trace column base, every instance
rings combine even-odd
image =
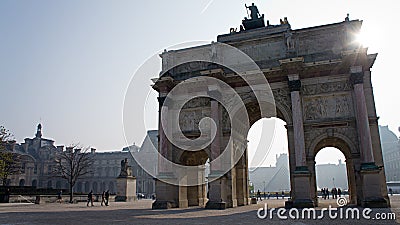
[[[389,206],[387,201],[383,198],[370,198],[362,201],[362,207],[367,208],[388,208]]]
[[[115,198],[115,202],[133,202],[137,200],[137,197],[135,196],[116,196]]]
[[[291,206],[292,204],[292,208],[313,208],[315,207],[314,202],[310,199],[295,199],[297,200],[293,200]],[[286,206],[286,201],[285,203],[285,208]]]
[[[247,199],[242,197],[241,197],[237,199],[237,204],[238,206],[242,206],[247,205]]]
[[[293,208],[293,202],[290,198],[289,200],[285,201],[285,209],[288,209]]]
[[[380,169],[373,163],[363,163],[361,166],[362,168],[360,172],[362,180],[363,196],[361,200],[361,206],[371,208],[386,208],[390,207],[390,203],[384,197],[382,193],[382,188],[380,174]]]
[[[174,202],[170,201],[156,200],[156,201],[152,203],[152,209],[165,209],[176,208],[176,206]]]
[[[208,201],[206,204],[205,208],[208,209],[217,209],[222,210],[227,208],[227,206],[226,202],[220,202]]]
[[[197,206],[204,207],[205,205],[205,203],[206,199],[204,198],[200,198],[198,199],[199,205]]]
[[[189,207],[188,200],[179,200],[179,208],[188,208]]]

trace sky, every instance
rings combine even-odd
[[[193,41],[215,42],[217,35],[228,33],[230,27],[238,27],[246,13],[244,5],[254,2],[258,8],[272,24],[278,24],[280,18],[287,17],[293,29],[298,29],[343,21],[348,12],[351,19],[363,19],[363,44],[369,48],[369,53],[378,53],[378,57],[372,70],[372,79],[378,116],[380,125],[386,125],[399,136],[397,129],[400,124],[398,100],[398,86],[400,79],[396,65],[399,52],[397,23],[398,19],[399,3],[394,0],[371,1],[367,0],[338,0],[334,1],[316,0],[295,1],[291,0],[246,1],[232,0],[160,1],[150,0],[146,1],[76,0],[65,1],[55,0],[0,0],[0,85],[2,104],[0,112],[0,123],[13,133],[18,142],[22,142],[25,137],[33,137],[38,123],[42,122],[44,136],[56,140],[56,144],[65,145],[76,143],[86,146],[93,146],[100,151],[111,150],[119,150],[132,143],[126,143],[124,135],[123,119],[124,96],[134,74],[146,60],[175,45]],[[139,145],[143,141],[147,129],[157,129],[157,110],[156,93],[150,89],[150,79],[159,76],[156,71],[141,83],[135,83],[134,87],[142,88],[146,101],[146,107],[142,105],[142,96],[138,96],[137,109],[142,115],[145,107],[146,120],[135,114],[132,118],[137,118],[138,129],[129,138]],[[264,165],[274,165],[275,154],[285,150],[284,136],[277,143]],[[250,143],[258,138],[255,134],[249,136]],[[337,159],[328,155],[326,159],[333,159],[336,164]]]

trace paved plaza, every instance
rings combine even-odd
[[[303,219],[293,220],[292,219],[284,220],[279,219],[275,212],[272,220],[268,218],[260,220],[257,216],[257,210],[267,202],[269,208],[278,208],[284,206],[284,200],[280,199],[278,200],[274,199],[259,201],[257,205],[252,205],[222,210],[207,210],[202,208],[194,207],[185,209],[153,210],[151,208],[152,200],[141,200],[134,203],[113,203],[108,207],[100,206],[100,203],[96,202],[94,207],[87,207],[86,203],[70,204],[66,204],[50,203],[37,205],[33,204],[23,204],[13,203],[0,205],[0,224],[396,224],[400,222],[400,195],[391,197],[392,209],[374,209],[370,215],[373,217],[376,212],[396,212],[397,223],[393,220],[371,220],[339,219],[331,220],[328,215],[322,220]],[[317,210],[330,205],[336,206],[335,200],[323,200]]]

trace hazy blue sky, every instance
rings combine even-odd
[[[334,1],[314,0],[295,1],[291,0],[245,1],[234,0],[158,1],[137,1],[71,0],[67,1],[47,0],[26,1],[14,0],[0,0],[0,85],[2,104],[0,112],[0,123],[10,129],[20,143],[24,138],[33,136],[38,122],[42,121],[44,136],[54,138],[57,144],[68,144],[79,141],[83,145],[90,145],[102,150],[117,150],[126,145],[123,134],[122,113],[124,94],[131,78],[140,65],[149,57],[172,45],[194,40],[213,41],[218,34],[228,33],[230,27],[238,27],[246,14],[244,3],[251,4],[253,1],[272,24],[279,24],[279,19],[286,16],[294,29],[339,22],[344,20],[346,14],[350,12],[350,19],[364,19],[363,31],[367,36],[364,41],[370,48],[368,53],[380,53],[372,70],[372,77],[377,109],[381,125],[387,125],[398,134],[397,128],[400,124],[398,100],[398,85],[400,81],[397,67],[398,49],[398,20],[399,4],[394,0],[369,1],[365,0],[338,0]],[[154,111],[147,116],[154,115],[154,122],[146,128],[156,128],[157,112],[155,99],[150,99],[150,105],[154,103]],[[145,135],[145,130],[138,130],[134,137],[135,143],[141,143]],[[149,87],[150,81],[141,85]],[[149,77],[155,77],[159,74],[149,74]],[[143,106],[138,105],[138,110],[143,110]]]

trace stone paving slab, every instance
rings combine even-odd
[[[0,207],[0,224],[102,224],[207,224],[307,224],[396,224],[400,222],[391,220],[382,221],[374,220],[346,220],[342,219],[331,220],[328,216],[321,220],[310,220],[306,219],[294,220],[280,220],[275,213],[273,219],[259,219],[257,216],[257,210],[267,202],[269,208],[282,207],[285,200],[267,200],[259,201],[257,205],[252,205],[222,210],[208,210],[198,207],[193,207],[185,209],[155,210],[151,210],[152,200],[142,200],[132,203],[116,203],[112,202],[110,206],[106,207],[96,203],[94,207],[87,207],[86,203],[70,204],[65,204],[53,203],[36,205],[4,206]],[[390,210],[396,213],[396,218],[400,218],[400,196],[392,197],[392,209],[373,209],[373,212],[389,212]],[[323,205],[335,204],[335,200],[322,200]],[[317,210],[321,210],[320,206]]]

